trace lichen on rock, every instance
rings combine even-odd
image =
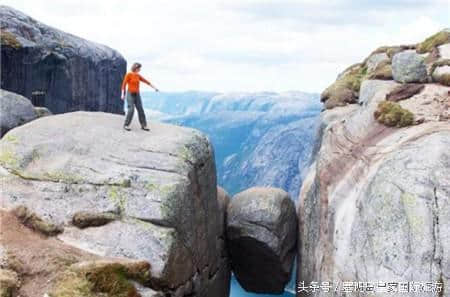
[[[428,78],[427,71],[425,63],[425,59],[414,51],[405,51],[395,54],[392,59],[392,71],[394,80],[403,83],[423,82],[427,82]]]

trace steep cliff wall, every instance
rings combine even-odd
[[[118,52],[110,48],[72,35],[46,25],[12,8],[5,6],[0,6],[1,32],[1,88],[13,92],[20,94],[30,99],[37,98],[39,102],[32,102],[36,105],[44,106],[54,113],[58,113],[81,110],[90,111],[102,111],[116,113],[123,113],[123,103],[120,99],[120,84],[126,69],[126,61]]]
[[[298,283],[306,288],[298,291],[298,296],[341,296],[344,282],[389,282],[393,283],[410,282],[443,284],[444,292],[422,292],[419,296],[449,296],[450,290],[450,126],[449,118],[450,100],[450,89],[446,84],[445,75],[450,39],[450,33],[445,30],[417,45],[381,48],[372,54],[362,63],[347,69],[330,88],[325,91],[322,97],[328,109],[320,115],[322,122],[314,161],[301,188],[298,211],[299,220]],[[311,282],[330,282],[339,288],[336,292],[326,292],[321,288],[312,293]],[[375,292],[369,293],[359,292],[360,296],[388,296],[375,286]],[[436,80],[433,75],[438,67],[442,67],[442,80]],[[348,75],[357,71],[358,75],[351,86]],[[347,287],[347,293],[356,294],[356,287]],[[382,69],[383,75],[378,75],[372,71]],[[400,292],[398,287],[392,292]]]

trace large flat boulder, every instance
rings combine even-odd
[[[40,94],[34,104],[46,107],[53,113],[58,113],[81,110],[123,113],[123,103],[120,99],[120,85],[126,70],[126,61],[118,52],[104,45],[89,41],[46,25],[11,7],[0,5],[1,41],[1,88],[20,94],[33,100],[33,94]]]
[[[34,107],[28,99],[18,94],[13,93],[2,89],[0,89],[0,138],[10,130],[20,125],[22,125],[37,118],[38,115]]]
[[[99,256],[143,260],[150,263],[150,280],[146,285],[155,291],[176,296],[226,296],[222,291],[229,286],[229,271],[223,249],[223,232],[219,218],[223,218],[217,199],[216,177],[213,148],[207,137],[196,130],[167,124],[151,123],[151,133],[141,130],[134,126],[131,132],[122,130],[123,119],[119,116],[100,112],[76,112],[40,118],[27,125],[11,130],[0,142],[0,178],[3,185],[0,189],[0,207],[8,210],[22,206],[28,209],[37,229],[49,225],[58,227],[57,238],[66,244]]]
[[[294,203],[286,192],[277,188],[253,187],[237,194],[231,199],[227,211],[227,245],[230,256],[233,271],[237,279],[243,288],[250,292],[276,294],[282,294],[285,286],[290,279],[296,245],[296,216]]]

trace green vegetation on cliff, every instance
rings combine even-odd
[[[401,107],[398,103],[387,101],[383,101],[378,104],[378,109],[374,112],[374,116],[378,122],[391,127],[403,127],[408,126],[413,124],[414,120],[414,115],[408,110]]]
[[[443,44],[450,43],[450,29],[445,29],[428,38],[421,43],[410,45],[386,46],[379,47],[374,51],[361,63],[355,64],[349,67],[340,74],[334,83],[324,90],[321,96],[321,102],[323,102],[326,109],[331,109],[338,106],[342,106],[358,102],[360,86],[363,80],[368,79],[389,80],[393,80],[392,59],[395,54],[408,50],[415,50],[420,54],[429,53],[425,59],[427,64],[431,64],[431,71],[428,73],[432,74],[435,68],[440,66],[449,65],[448,60],[439,60],[439,52],[437,47]],[[434,81],[444,85],[450,85],[450,75],[444,74],[435,75]]]
[[[335,82],[324,91],[321,95],[321,101],[325,103],[326,108],[330,109],[337,106],[342,106],[348,103],[356,103],[358,99],[358,95],[361,83],[367,73],[367,67],[363,64],[355,64],[350,67],[341,74]]]
[[[417,45],[417,52],[420,53],[424,53],[429,52],[434,48],[443,44],[448,43],[450,42],[450,31],[446,29],[439,32],[433,35]]]

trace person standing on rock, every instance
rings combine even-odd
[[[125,88],[128,84],[127,101],[127,113],[125,118],[124,129],[130,132],[130,124],[132,120],[134,112],[135,106],[138,112],[139,121],[143,130],[149,131],[149,128],[147,126],[146,118],[141,99],[139,90],[139,86],[140,80],[152,87],[156,92],[160,91],[152,85],[150,81],[147,80],[139,74],[142,65],[139,63],[134,63],[131,68],[131,72],[128,72],[125,76],[123,80],[121,89],[122,91],[121,99],[124,100],[125,96]]]

